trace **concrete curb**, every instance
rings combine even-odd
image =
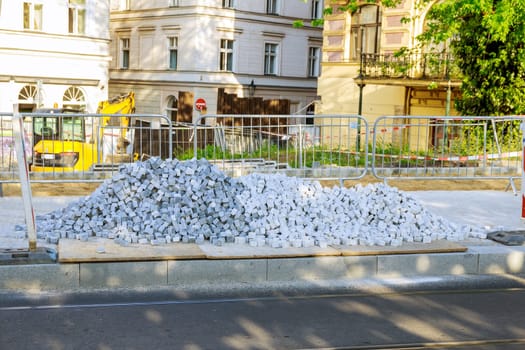
[[[482,275],[498,275],[503,274],[518,275],[525,274],[525,246],[514,247],[502,246],[469,246],[465,253],[444,253],[422,254],[355,256],[328,256],[296,258],[274,258],[207,260],[200,259],[192,260],[143,261],[135,262],[112,262],[18,265],[0,265],[0,291],[61,291],[80,289],[84,290],[105,288],[170,287],[206,284],[226,284],[230,283],[251,285],[268,283],[309,282],[319,282],[332,280],[347,281],[374,278],[382,279],[406,277]]]
[[[180,288],[184,286],[196,286],[207,283],[211,285],[234,283],[249,287],[290,283],[321,284],[325,281],[339,281],[343,283],[372,278],[385,281],[389,278],[415,278],[435,275],[465,277],[487,275],[496,276],[525,274],[525,246],[514,247],[504,246],[491,241],[460,243],[468,248],[466,252],[452,253],[352,256],[331,256],[284,258],[225,259],[209,260],[204,259],[106,263],[74,263],[19,265],[0,265],[0,291],[58,291],[105,288],[110,289],[152,287]],[[410,193],[434,213],[459,224],[480,225],[492,228],[504,227],[522,229],[521,212],[521,198],[508,192],[494,191],[415,191]],[[20,197],[0,198],[3,211],[0,240],[6,247],[15,248],[24,243],[9,228],[23,222],[23,205]],[[35,197],[34,201],[36,213],[45,213],[79,199],[74,197]]]

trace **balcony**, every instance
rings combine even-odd
[[[440,81],[446,81],[453,80],[457,81],[461,78],[460,71],[450,53],[419,53],[404,52],[392,54],[361,54],[360,70],[362,78],[368,80],[397,80],[401,79],[405,80]]]

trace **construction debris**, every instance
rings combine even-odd
[[[405,242],[429,242],[440,239],[456,241],[469,237],[486,238],[484,229],[457,225],[431,213],[409,195],[385,184],[374,184],[349,188],[325,188],[318,182],[276,174],[254,174],[232,179],[204,159],[183,161],[152,158],[146,161],[123,165],[114,177],[106,181],[92,194],[59,210],[37,217],[37,237],[56,244],[61,237],[85,240],[93,236],[113,239],[121,245],[138,244],[163,244],[175,242],[201,243],[208,242],[217,245],[232,243],[276,247],[300,247],[336,245],[385,245],[398,246]]]

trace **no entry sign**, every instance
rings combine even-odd
[[[196,110],[201,111],[205,109],[206,109],[206,103],[205,99],[201,98],[197,98],[195,102],[195,106]]]

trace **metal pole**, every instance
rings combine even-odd
[[[521,219],[525,221],[525,122],[520,123],[520,127],[522,134],[522,165],[521,184],[522,207],[521,210]]]
[[[487,166],[487,137],[488,129],[487,124],[485,121],[483,124],[483,165],[484,170]]]
[[[169,155],[168,159],[171,160],[173,159],[173,124],[170,118],[168,116],[167,118],[169,130],[168,139],[169,144],[168,147]]]
[[[500,159],[501,159],[502,155],[502,150],[500,145],[499,140],[497,133],[497,126],[495,120],[496,119],[492,117],[491,120],[492,126],[493,128],[494,138],[496,145],[498,154]],[[522,130],[523,132],[523,129]]]
[[[302,123],[300,123],[299,126],[299,157],[298,161],[299,169],[302,169],[303,167],[303,138]]]
[[[358,85],[359,89],[358,112],[358,116],[360,117],[362,116],[363,94],[363,90],[365,85],[363,81],[363,66],[364,62],[365,54],[361,54],[360,61],[360,63],[359,74],[357,78],[359,81]],[[361,148],[361,120],[359,117],[357,121],[357,126],[356,151],[359,152]]]
[[[451,94],[451,82],[449,79],[448,84],[448,86],[446,96],[446,106],[445,115],[448,116],[450,115]]]
[[[193,124],[193,136],[194,154],[194,158],[197,159],[198,151],[197,153],[198,148],[197,133],[197,127],[198,123],[200,123],[201,116],[201,112],[199,111],[198,117]]]
[[[37,244],[36,225],[34,208],[32,202],[31,183],[30,185],[29,172],[27,158],[25,151],[23,125],[23,119],[20,113],[19,114],[18,104],[13,104],[13,128],[15,143],[15,147],[18,165],[21,189],[23,198],[26,224],[29,242],[29,251],[36,252]]]
[[[362,115],[363,94],[363,90],[365,85],[362,81],[362,76],[359,77],[361,81],[358,85],[359,87],[359,91],[358,112],[358,116],[361,117]],[[357,123],[357,132],[356,147],[358,152],[360,151],[361,147],[361,120],[362,119],[358,118]]]

